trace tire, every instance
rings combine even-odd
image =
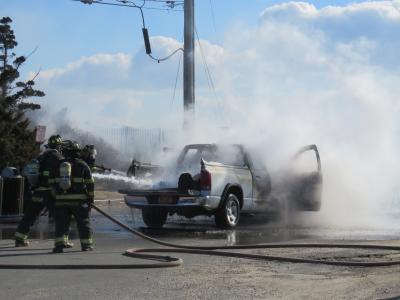
[[[167,217],[167,212],[162,210],[156,209],[143,209],[142,212],[142,218],[144,222],[148,227],[155,228],[162,228],[165,223],[166,223]]]
[[[231,229],[237,226],[240,216],[240,204],[238,199],[236,195],[232,194],[228,194],[228,195],[223,201],[222,205],[215,214],[215,222],[217,227],[225,229]]]

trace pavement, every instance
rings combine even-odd
[[[353,268],[282,263],[184,254],[171,254],[181,257],[185,263],[179,267],[162,269],[100,270],[0,270],[0,281],[1,299],[217,299],[394,299],[400,295],[400,266],[380,268]],[[322,241],[376,243],[400,246],[398,229],[383,232],[373,231],[353,231],[349,233],[339,229],[298,226],[287,227],[273,223],[261,224],[243,219],[244,225],[233,231],[216,230],[212,218],[200,217],[193,221],[188,221],[181,218],[172,218],[163,230],[143,229],[139,212],[131,212],[120,200],[99,202],[98,205],[123,222],[152,236],[170,242],[196,245],[229,245],[259,242],[318,242]],[[92,222],[95,233],[95,252],[81,252],[76,230],[72,230],[71,237],[75,244],[74,248],[68,249],[62,254],[52,254],[54,229],[52,224],[47,224],[47,217],[42,217],[39,223],[32,227],[30,248],[15,248],[12,237],[16,224],[0,224],[0,264],[66,264],[70,265],[89,264],[123,264],[146,263],[141,260],[120,255],[128,248],[153,248],[158,246],[134,236],[113,224],[97,213],[93,211]],[[339,257],[361,256],[360,257],[400,259],[400,253],[357,253],[353,250],[290,250],[277,249],[268,251],[269,254],[314,257],[334,256]],[[263,250],[255,250],[255,254]]]

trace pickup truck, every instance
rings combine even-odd
[[[316,161],[314,169],[307,173],[296,173],[288,170],[280,172],[276,180],[272,177],[264,163],[242,145],[232,145],[224,146],[213,144],[192,144],[184,147],[177,160],[175,170],[169,172],[179,180],[172,187],[162,188],[120,190],[128,206],[141,210],[144,223],[149,227],[158,228],[164,225],[169,215],[176,214],[190,218],[200,215],[215,216],[215,222],[218,228],[234,228],[238,224],[241,213],[278,213],[289,206],[291,210],[309,211],[319,211],[321,204],[322,182],[321,159],[316,145],[305,146],[294,155],[293,161],[308,151],[314,152]]]

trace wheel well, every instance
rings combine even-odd
[[[243,192],[240,186],[231,186],[227,188],[225,195],[226,196],[230,194],[233,194],[238,197],[239,203],[241,209],[243,206]]]

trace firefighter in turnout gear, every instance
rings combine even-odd
[[[45,207],[47,208],[50,214],[54,209],[54,198],[52,192],[52,188],[55,182],[55,178],[59,163],[63,158],[60,152],[60,148],[62,143],[62,138],[58,135],[53,135],[48,140],[47,148],[36,160],[32,160],[24,169],[25,176],[28,180],[33,192],[29,205],[19,225],[15,234],[15,246],[18,247],[28,246],[28,236],[30,228],[38,218]]]
[[[82,149],[80,158],[85,161],[88,165],[93,173],[100,173],[111,172],[111,168],[108,168],[103,165],[97,165],[96,162],[97,151],[94,145],[87,145]]]
[[[96,167],[95,163],[97,154],[97,150],[95,149],[94,145],[87,145],[82,149],[81,154],[81,158],[86,162],[93,172],[96,171]]]
[[[70,141],[64,147],[64,151],[65,159],[60,163],[55,188],[55,246],[53,250],[54,253],[62,253],[68,240],[68,234],[72,215],[76,221],[80,239],[82,251],[89,251],[93,250],[92,232],[90,224],[90,213],[91,205],[94,200],[94,181],[89,166],[79,157],[81,149],[78,143]]]

